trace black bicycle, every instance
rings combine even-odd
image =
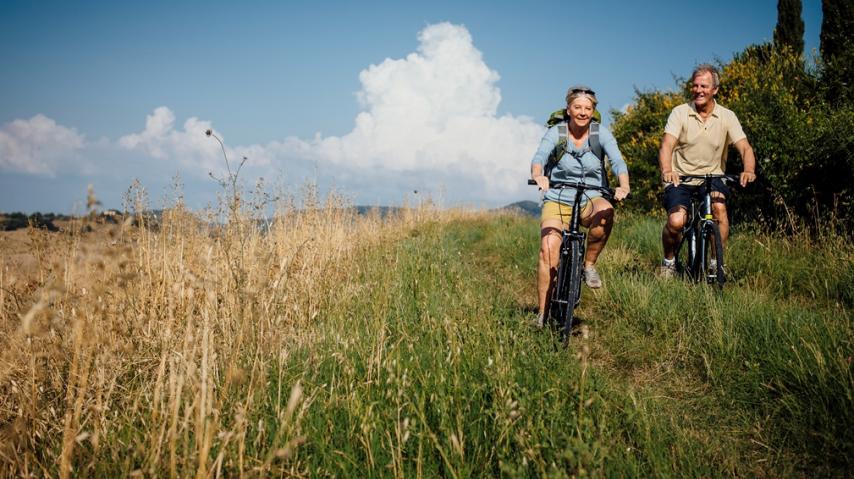
[[[544,317],[548,319],[549,323],[562,326],[562,335],[565,341],[569,340],[574,316],[574,310],[580,302],[585,250],[586,246],[586,233],[580,230],[581,199],[585,191],[593,190],[598,191],[609,201],[613,201],[614,192],[609,188],[571,181],[557,181],[549,185],[549,189],[560,189],[575,188],[576,192],[574,197],[569,227],[563,230],[559,256],[559,260],[546,311]],[[537,185],[533,179],[528,179],[528,185]]]
[[[703,181],[702,185],[693,193],[689,212],[688,220],[682,230],[682,238],[676,252],[676,267],[679,274],[690,279],[695,282],[706,282],[722,288],[726,280],[724,264],[723,244],[718,223],[712,216],[712,180],[719,179],[724,182],[738,182],[738,176],[732,175],[706,174],[708,175],[688,175],[680,176],[680,181],[698,179]]]

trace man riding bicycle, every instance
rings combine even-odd
[[[742,187],[756,179],[754,153],[735,113],[718,104],[714,99],[719,87],[719,74],[713,65],[701,64],[692,73],[691,90],[693,101],[675,107],[668,117],[659,153],[659,163],[665,188],[663,203],[668,215],[662,234],[664,257],[660,272],[662,277],[671,277],[676,274],[675,255],[682,229],[686,223],[692,195],[699,187],[695,179],[680,184],[680,176],[689,175],[723,174],[726,164],[728,145],[733,144],[742,158],[743,168],[739,181]],[[717,178],[712,181],[712,215],[719,225],[722,243],[726,243],[729,227],[726,206],[726,199],[730,191],[721,179]]]

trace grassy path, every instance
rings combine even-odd
[[[651,274],[657,253],[658,223],[644,218],[623,220],[600,265],[607,287],[594,293],[586,289],[580,311],[586,335],[575,337],[570,351],[558,347],[551,332],[530,330],[525,324],[534,306],[533,264],[537,247],[537,225],[530,219],[502,217],[424,227],[398,244],[365,257],[318,328],[317,340],[293,353],[288,370],[277,375],[283,383],[270,385],[277,392],[299,380],[306,398],[289,432],[301,444],[289,461],[291,472],[352,476],[367,467],[376,475],[429,477],[512,476],[758,476],[843,474],[851,469],[854,450],[854,398],[852,394],[851,253],[829,244],[809,250],[833,258],[825,283],[804,289],[797,278],[812,266],[801,261],[804,246],[770,238],[734,237],[732,271],[736,279],[722,295],[678,282],[661,282]],[[775,258],[759,262],[749,258],[773,247]]]

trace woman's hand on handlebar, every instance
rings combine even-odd
[[[547,177],[543,175],[538,175],[533,178],[533,179],[537,185],[540,190],[544,192],[548,190],[549,188],[549,182],[548,177]]]

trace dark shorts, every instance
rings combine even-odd
[[[671,184],[665,187],[663,199],[663,205],[666,211],[670,212],[675,208],[679,206],[683,207],[687,210],[690,210],[691,199],[693,195],[697,193],[701,190],[702,186],[697,186],[681,184],[676,188]],[[730,190],[719,177],[712,180],[712,192],[719,192],[724,195],[724,199],[729,196]]]

